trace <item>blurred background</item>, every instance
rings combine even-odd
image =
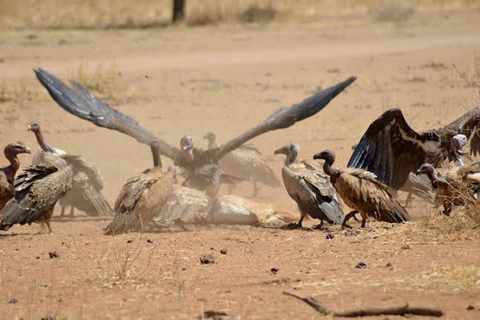
[[[172,20],[174,3],[176,3],[178,20],[182,20],[182,11],[184,15],[184,24],[190,26],[218,24],[271,23],[298,23],[363,25],[374,22],[389,22],[398,24],[421,19],[421,14],[436,11],[462,10],[480,7],[480,1],[476,0],[274,0],[257,1],[253,0],[105,0],[95,0],[0,0],[0,28],[143,28],[169,25]]]

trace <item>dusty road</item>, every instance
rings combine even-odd
[[[177,144],[182,134],[191,133],[202,146],[201,136],[214,129],[223,142],[248,129],[276,109],[296,103],[314,92],[356,74],[358,81],[318,115],[289,129],[267,134],[254,140],[279,175],[284,159],[272,155],[275,149],[294,140],[300,142],[302,158],[326,148],[336,151],[338,165],[344,166],[351,152],[350,146],[357,141],[368,125],[386,109],[400,106],[411,126],[419,130],[439,126],[453,120],[478,102],[476,92],[457,77],[452,66],[471,74],[480,51],[479,13],[461,14],[448,23],[434,22],[419,26],[398,28],[376,25],[353,28],[318,28],[306,26],[279,25],[261,28],[213,27],[131,31],[7,31],[0,33],[0,110],[0,129],[2,145],[17,139],[35,147],[35,139],[25,128],[30,121],[39,121],[51,145],[83,156],[98,165],[107,183],[106,195],[112,203],[125,180],[151,166],[150,149],[126,136],[93,126],[68,114],[55,105],[36,81],[31,68],[41,67],[64,78],[79,77],[92,84],[98,83],[107,101],[171,144]],[[101,234],[108,220],[79,219],[53,222],[54,235],[34,235],[38,226],[15,227],[0,234],[0,319],[39,319],[47,315],[56,315],[58,319],[193,319],[206,310],[225,311],[233,319],[311,319],[320,317],[306,304],[282,295],[282,290],[311,295],[337,309],[410,303],[444,309],[447,319],[480,319],[480,308],[467,312],[467,307],[480,302],[480,247],[477,235],[467,234],[429,237],[429,232],[408,225],[386,230],[387,225],[373,223],[358,234],[344,233],[333,227],[334,239],[327,239],[324,232],[292,231],[236,226],[189,227],[192,231],[110,237]],[[278,203],[291,211],[296,207],[284,190],[264,187],[257,201]],[[417,225],[433,210],[418,199],[409,210]],[[212,265],[200,265],[199,255],[212,252],[217,261]],[[240,196],[250,196],[252,187],[246,183],[237,191]],[[354,268],[360,261],[368,264],[366,269]],[[50,259],[48,252],[59,253],[59,258]],[[228,250],[227,256],[219,253],[223,247]],[[22,157],[24,165],[32,158]]]

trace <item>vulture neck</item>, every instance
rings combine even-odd
[[[285,166],[289,166],[295,164],[297,162],[298,154],[297,152],[289,152],[285,160]]]
[[[159,153],[158,147],[152,146],[151,148],[152,152],[154,167],[155,168],[162,168],[162,162]]]
[[[324,171],[328,176],[336,178],[340,175],[340,171],[339,170],[332,167],[332,166],[334,162],[332,159],[328,159],[326,160],[325,160],[323,168]]]
[[[438,180],[438,178],[436,174],[435,170],[430,170],[426,172],[427,176],[430,180],[432,184],[436,181]]]
[[[213,149],[218,147],[217,142],[216,144],[216,140],[212,140],[214,139],[210,140],[209,139],[208,148],[209,149]]]
[[[18,155],[13,153],[9,150],[5,151],[5,156],[10,163],[10,165],[2,170],[5,174],[9,182],[13,182],[15,177],[15,175],[18,170],[20,166],[20,161],[17,156]]]
[[[47,144],[40,129],[34,131],[37,141],[39,145],[44,152],[48,152],[53,153],[53,149]]]

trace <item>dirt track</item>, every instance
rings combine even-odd
[[[254,140],[279,174],[284,160],[273,156],[273,150],[296,139],[300,144],[303,158],[326,148],[336,151],[338,165],[345,165],[351,152],[350,146],[358,140],[370,122],[389,107],[401,107],[410,124],[419,130],[445,124],[475,105],[475,92],[455,76],[452,64],[467,72],[472,72],[475,56],[480,50],[479,23],[473,14],[451,17],[451,24],[434,23],[415,27],[393,28],[377,25],[358,28],[321,29],[280,25],[262,28],[180,28],[138,31],[65,31],[3,32],[0,36],[0,81],[9,99],[1,104],[0,129],[3,144],[17,139],[35,147],[35,139],[25,128],[30,121],[39,121],[52,145],[81,155],[98,165],[107,183],[106,195],[112,203],[125,180],[151,165],[150,150],[127,136],[95,127],[68,114],[55,105],[36,81],[30,69],[40,67],[66,78],[86,63],[87,74],[93,76],[96,70],[114,70],[117,83],[111,91],[117,98],[110,103],[174,145],[184,133],[194,134],[198,144],[205,145],[200,139],[206,131],[215,130],[223,142],[247,129],[278,108],[296,103],[316,91],[353,75],[359,76],[357,82],[318,115],[289,129],[267,134]],[[334,227],[335,239],[327,239],[324,232],[290,231],[237,226],[190,227],[192,231],[110,237],[101,234],[108,221],[82,218],[74,221],[53,221],[54,236],[35,234],[37,226],[16,227],[0,235],[0,319],[39,319],[47,314],[70,319],[192,319],[205,310],[221,310],[238,319],[310,319],[318,317],[310,307],[281,293],[286,290],[313,296],[334,308],[343,309],[368,306],[412,304],[443,308],[449,319],[480,319],[480,310],[468,311],[466,307],[480,302],[480,248],[478,240],[415,239],[415,235],[401,236],[374,222],[358,235],[345,235]],[[258,201],[275,202],[294,211],[295,206],[284,190],[264,187]],[[417,200],[409,211],[417,222],[431,209],[427,204]],[[212,252],[217,262],[212,265],[200,265],[199,255]],[[247,183],[238,190],[240,196],[249,196],[252,188]],[[357,262],[366,262],[367,269],[355,269]],[[48,252],[59,253],[59,259],[49,259]],[[131,255],[131,263],[124,267],[125,255]],[[218,252],[223,248],[229,249],[226,256]],[[19,299],[17,304],[7,303],[13,298]],[[28,163],[31,158],[22,156],[23,163]],[[278,267],[278,273],[271,274],[272,267]]]

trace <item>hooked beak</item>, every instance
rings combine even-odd
[[[289,150],[289,146],[285,146],[280,148],[274,151],[274,155],[281,154],[288,155]]]
[[[24,153],[31,154],[31,149],[27,147],[24,147]]]
[[[26,131],[32,131],[33,130],[31,125],[29,124],[27,128],[29,129]]]
[[[323,159],[321,151],[320,153],[317,153],[313,155],[313,159],[317,160],[318,159]]]

